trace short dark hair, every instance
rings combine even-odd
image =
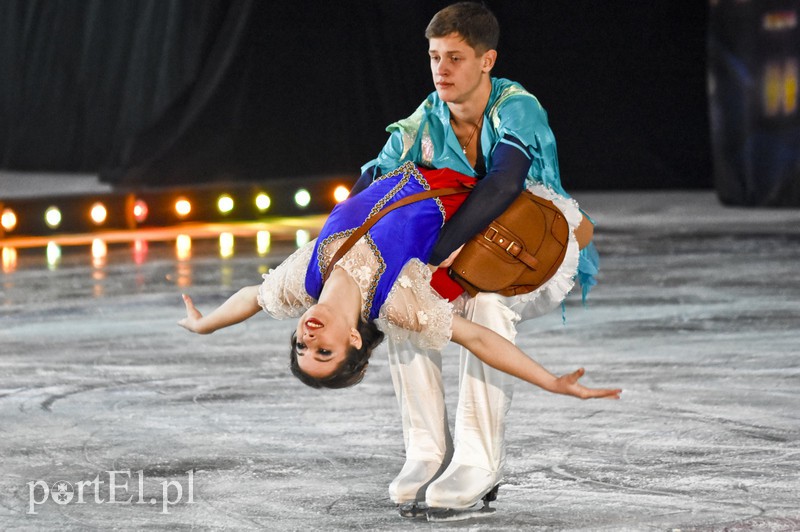
[[[427,39],[444,37],[456,32],[463,37],[467,44],[479,53],[484,53],[489,50],[496,49],[499,41],[499,24],[495,16],[485,5],[474,2],[459,2],[446,7],[435,14],[426,28],[425,35]]]
[[[313,388],[318,388],[340,389],[356,385],[362,380],[366,371],[372,351],[383,341],[384,335],[373,321],[365,321],[360,319],[357,327],[362,340],[361,349],[352,346],[347,349],[345,359],[332,375],[321,379],[313,377],[307,374],[299,367],[298,358],[296,332],[292,333],[291,339],[290,362],[290,370],[301,382]]]

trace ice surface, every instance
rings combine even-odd
[[[518,383],[508,422],[506,475],[492,516],[473,522],[435,524],[400,519],[386,489],[404,461],[400,422],[383,346],[375,353],[366,381],[352,390],[322,392],[305,388],[288,373],[287,350],[290,325],[261,317],[209,336],[193,336],[175,325],[182,314],[181,291],[190,291],[201,309],[210,309],[242,285],[257,283],[264,268],[277,264],[292,246],[274,242],[270,256],[258,258],[252,241],[238,238],[234,257],[221,259],[213,242],[196,242],[190,260],[177,260],[171,242],[151,243],[146,259],[137,265],[128,244],[109,245],[108,257],[93,263],[88,247],[64,248],[59,262],[48,267],[43,249],[20,250],[0,278],[0,529],[420,530],[462,528],[473,530],[798,530],[800,522],[800,210],[724,209],[709,192],[586,193],[577,197],[598,223],[596,241],[602,255],[602,273],[585,311],[576,298],[568,304],[565,326],[559,313],[522,325],[518,340],[522,348],[557,373],[585,365],[589,384],[624,387],[623,400],[580,402]],[[458,352],[450,346],[444,358],[449,411],[455,412]],[[30,504],[58,481],[66,481],[74,489],[72,502]],[[110,503],[109,471],[117,471],[115,503]],[[77,502],[79,483],[83,483],[83,503]]]

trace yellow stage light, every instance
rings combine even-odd
[[[17,218],[15,212],[9,208],[5,208],[2,213],[2,217],[0,217],[0,223],[5,231],[13,231],[17,224]]]
[[[295,203],[300,207],[305,208],[309,205],[311,200],[311,196],[309,192],[305,189],[299,189],[295,194],[294,199]]]
[[[340,185],[335,190],[333,195],[336,202],[339,203],[343,201],[348,198],[349,194],[349,189],[345,187]]]
[[[175,210],[177,214],[181,217],[185,217],[191,212],[192,208],[191,203],[187,200],[182,198],[177,200],[175,204]]]
[[[45,222],[48,227],[52,229],[57,229],[60,225],[62,220],[62,216],[61,212],[59,208],[54,206],[50,206],[45,212]]]
[[[93,204],[90,211],[90,217],[93,222],[97,225],[101,225],[106,221],[107,217],[107,209],[102,203],[98,202]]]
[[[265,193],[261,193],[256,196],[255,202],[257,209],[261,212],[268,210],[271,204],[271,198]]]
[[[217,203],[217,207],[220,213],[224,215],[228,214],[233,210],[234,206],[234,201],[232,197],[228,194],[224,194],[218,197]]]

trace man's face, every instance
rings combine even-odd
[[[447,103],[465,103],[474,95],[481,82],[483,73],[492,70],[494,50],[490,50],[482,54],[477,54],[475,49],[468,45],[459,33],[453,33],[443,37],[437,37],[429,39],[429,53],[431,70],[436,90],[440,98]]]

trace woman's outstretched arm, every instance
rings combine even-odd
[[[597,398],[619,399],[621,389],[595,389],[586,387],[577,382],[584,374],[583,367],[569,374],[557,377],[529,357],[511,342],[489,329],[458,316],[453,316],[452,340],[468,349],[482,361],[492,367],[554,393],[574,396],[582,399]]]
[[[190,331],[201,334],[208,334],[225,327],[242,322],[259,312],[261,308],[258,303],[258,297],[259,284],[242,288],[234,294],[223,304],[206,316],[202,315],[196,308],[188,295],[183,294],[183,298],[186,308],[187,316],[179,321],[178,324]]]

